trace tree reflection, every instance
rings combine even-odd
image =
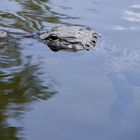
[[[21,139],[16,135],[19,133],[20,127],[14,126],[9,125],[7,121],[9,120],[7,119],[13,118],[15,119],[21,117],[23,113],[29,109],[29,104],[30,104],[39,99],[47,100],[49,98],[53,96],[56,92],[49,89],[49,87],[45,86],[39,77],[39,65],[33,65],[30,63],[30,59],[29,57],[26,61],[25,59],[23,60],[21,56],[21,50],[18,48],[19,42],[12,40],[6,41],[4,42],[0,41],[0,140],[16,140]]]
[[[54,12],[47,4],[50,1],[48,0],[35,0],[37,1],[30,0],[26,1],[18,0],[14,1],[18,6],[19,7],[16,11],[13,6],[12,8],[10,5],[10,2],[12,2],[8,0],[7,4],[8,8],[10,8],[5,10],[5,11],[0,12],[0,16],[2,17],[0,21],[1,26],[25,30],[25,31],[29,32],[30,31],[38,31],[43,30],[45,25],[43,24],[54,23],[59,23],[61,22],[60,19],[65,18],[71,18],[66,15]],[[8,2],[9,2],[9,6],[8,7]]]

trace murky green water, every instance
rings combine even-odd
[[[140,140],[140,126],[139,122],[140,112],[140,49],[140,0],[134,0],[133,1],[127,0],[122,1],[120,0],[115,1],[109,0],[88,0],[84,1],[78,0],[15,0],[0,0],[0,29],[5,29],[12,32],[34,32],[43,31],[59,23],[68,24],[78,24],[88,26],[93,29],[102,34],[103,40],[96,49],[91,51],[74,53],[62,52],[53,52],[45,45],[36,39],[30,38],[12,39],[7,42],[0,42],[0,140],[45,140],[43,139],[55,140]]]

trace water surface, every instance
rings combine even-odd
[[[63,140],[101,140],[105,139],[112,140],[139,140],[140,136],[139,131],[140,127],[139,122],[140,113],[139,109],[140,87],[140,42],[139,38],[140,34],[140,4],[139,0],[126,0],[122,1],[100,0],[88,0],[84,1],[76,0],[31,0],[27,1],[17,0],[1,0],[0,5],[0,29],[5,29],[12,32],[23,33],[31,33],[43,31],[59,23],[64,24],[70,24],[85,25],[102,34],[103,40],[98,44],[96,49],[89,51],[73,53],[65,52],[53,52],[45,45],[37,39],[31,38],[11,39],[7,42],[0,41],[0,140],[32,140],[45,139],[54,140],[58,139]]]

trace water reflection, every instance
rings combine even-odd
[[[136,129],[138,120],[134,121],[139,113],[137,106],[139,105],[139,101],[135,102],[135,96],[134,87],[140,87],[139,67],[140,61],[140,53],[136,49],[134,54],[132,50],[128,50],[130,53],[125,54],[125,50],[122,49],[114,50],[115,54],[110,55],[111,51],[107,50],[107,46],[112,47],[112,43],[105,46],[105,55],[103,49],[97,58],[95,50],[82,55],[76,54],[58,53],[56,54],[46,53],[39,45],[37,40],[34,45],[31,41],[21,44],[25,47],[27,44],[27,50],[24,50],[27,54],[43,57],[45,75],[48,68],[50,68],[55,78],[62,82],[62,87],[58,89],[63,92],[57,96],[59,98],[54,98],[53,107],[50,103],[46,108],[46,102],[41,106],[41,110],[35,107],[36,114],[40,113],[41,119],[37,118],[39,127],[35,128],[33,124],[36,124],[33,113],[34,112],[26,113],[31,116],[28,123],[30,130],[28,132],[30,133],[31,139],[37,139],[36,136],[52,138],[51,136],[58,138],[63,130],[63,136],[71,139],[70,135],[77,136],[75,139],[93,138],[99,137],[103,140],[105,135],[110,135],[110,130],[114,129],[113,138],[118,140],[118,134],[122,140],[128,137],[127,126],[131,127],[131,124],[134,123],[131,134],[140,129]],[[97,31],[106,33],[104,35],[109,35],[113,41],[117,39],[119,45],[123,47],[130,46],[132,49],[139,44],[138,32],[139,28],[139,4],[130,4],[131,2],[104,0],[106,1],[98,0],[89,0],[85,1],[77,0],[70,0],[66,1],[62,0],[28,0],[24,1],[20,0],[1,0],[0,11],[0,28],[10,27],[8,29],[13,30],[30,32],[34,32],[46,29],[56,23],[60,23],[64,22],[76,24],[76,23],[97,28]],[[22,49],[19,47],[21,40],[18,41],[10,40],[10,42],[0,42],[0,140],[14,140],[23,139],[19,135],[22,130],[21,125],[15,124],[10,124],[9,120],[14,119],[16,120],[22,117],[26,111],[30,109],[30,105],[37,100],[46,100],[53,96],[56,92],[54,90],[50,90],[50,85],[45,84],[41,77],[40,66],[37,62],[38,58],[37,56],[33,61],[31,57],[24,57]],[[34,132],[41,128],[49,131],[39,131],[40,135],[34,135]],[[115,125],[119,124],[119,135],[116,131]],[[129,6],[125,11],[124,8],[129,2]],[[124,9],[123,20],[120,18]],[[109,89],[106,88],[106,85],[110,84]],[[99,69],[97,70],[96,64],[99,65]],[[46,125],[41,126],[45,121]],[[115,30],[112,31],[113,25]],[[37,50],[41,50],[39,54]],[[45,112],[48,108],[49,112]],[[34,46],[39,46],[38,49]],[[91,57],[88,56],[91,52]],[[32,61],[36,62],[33,65]],[[51,109],[56,107],[56,109]]]
[[[0,12],[0,16],[2,17],[0,21],[0,25],[3,27],[8,27],[12,28],[21,29],[27,31],[27,32],[31,31],[35,31],[42,30],[45,28],[47,28],[49,23],[58,23],[62,22],[60,21],[61,17],[62,19],[73,18],[63,14],[62,14],[58,12],[57,13],[52,10],[48,5],[49,0],[41,0],[33,1],[31,0],[27,2],[27,1],[18,0],[14,1],[6,0],[0,8],[1,8]],[[11,7],[10,4],[15,6]],[[9,5],[6,4],[9,3]],[[4,6],[5,4],[6,6],[6,7]],[[14,7],[16,6],[16,8]],[[14,3],[16,4],[13,4]]]
[[[125,10],[124,13],[124,19],[125,19],[132,22],[140,22],[140,4],[133,4],[135,5],[131,5],[128,10]]]
[[[15,140],[20,139],[17,135],[21,129],[20,127],[16,126],[12,126],[8,124],[8,120],[11,118],[16,119],[21,117],[24,113],[26,111],[30,108],[29,105],[30,104],[37,100],[46,100],[54,95],[56,92],[48,88],[39,77],[41,74],[39,71],[39,65],[37,64],[31,64],[30,57],[24,58],[19,47],[20,43],[20,39],[19,41],[12,39],[11,40],[5,41],[0,40],[0,139],[3,140],[7,140],[11,139]]]

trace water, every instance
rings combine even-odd
[[[140,34],[140,0],[134,0],[115,1],[107,0],[88,0],[84,1],[76,0],[38,0],[34,1],[10,0],[1,0],[0,5],[0,28],[16,32],[24,32],[28,33],[33,32],[44,31],[58,23],[69,24],[77,24],[87,26],[103,35],[103,40],[95,50],[75,53],[63,52],[52,52],[48,47],[37,40],[32,38],[26,38],[15,40],[12,39],[7,42],[0,42],[0,140],[32,140],[45,139],[54,140],[58,139],[63,140],[101,140],[105,139],[112,140],[139,140],[140,136],[139,131],[140,127],[139,122],[140,113],[139,109],[140,87],[140,50],[139,46],[140,42],[139,38]]]

